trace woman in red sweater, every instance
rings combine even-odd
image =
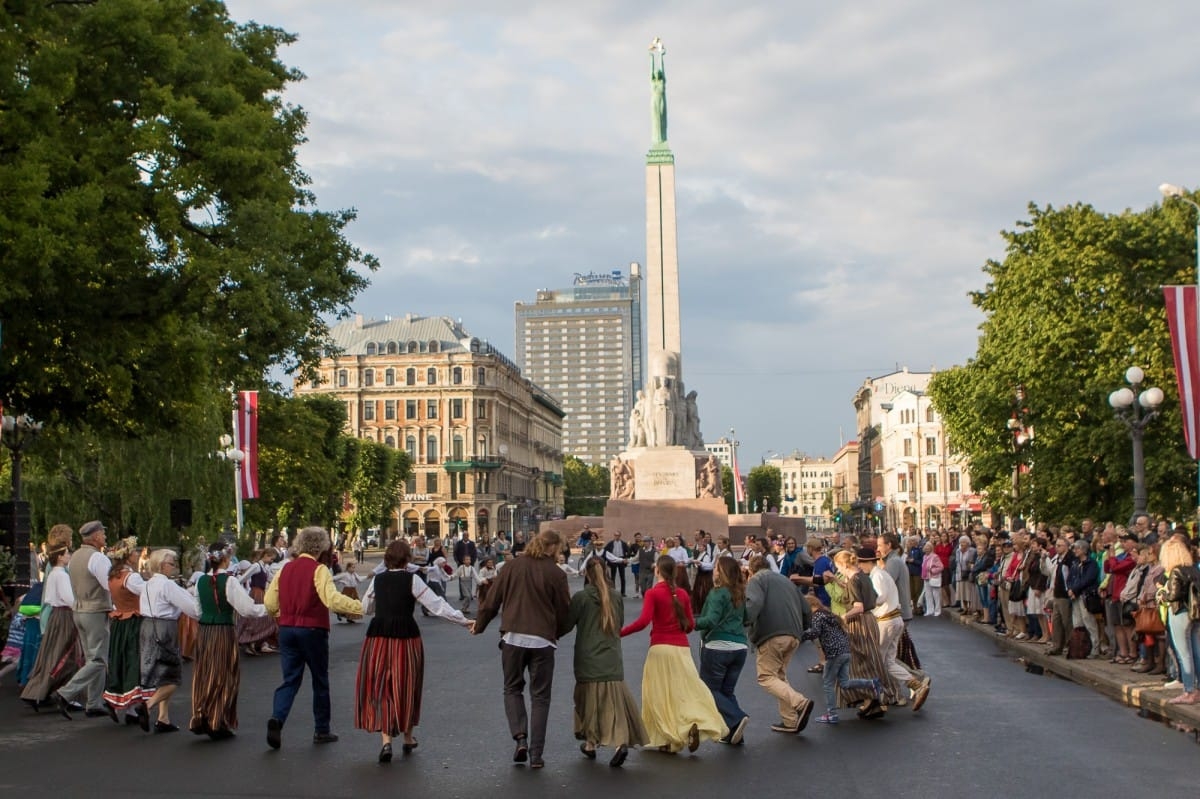
[[[716,742],[728,732],[710,692],[700,678],[691,655],[687,635],[695,626],[688,593],[675,585],[676,561],[667,554],[656,561],[654,586],[645,592],[641,616],[620,630],[622,638],[651,625],[650,646],[644,666],[642,684],[642,719],[647,732],[649,745],[656,746],[662,751],[676,753],[686,745],[690,753],[697,751],[702,737]]]

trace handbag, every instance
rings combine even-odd
[[[1102,612],[1104,608],[1103,601],[1099,594],[1096,590],[1092,590],[1084,595],[1084,606],[1087,612],[1093,614],[1097,614]]]
[[[927,582],[931,587],[941,587],[942,583],[942,577],[940,573],[930,577]]]
[[[1135,633],[1139,635],[1160,635],[1165,633],[1165,627],[1157,607],[1140,608],[1133,613]]]
[[[1023,602],[1027,598],[1028,592],[1028,585],[1023,581],[1019,579],[1013,581],[1009,590],[1008,600],[1012,602]]]

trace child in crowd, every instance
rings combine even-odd
[[[469,555],[464,555],[463,560],[454,571],[454,577],[458,580],[459,596],[462,603],[461,611],[465,613],[469,611],[472,601],[476,594],[479,578]]]
[[[333,577],[333,582],[342,594],[352,599],[358,599],[359,578],[356,572],[357,564],[353,561],[349,561],[342,570]],[[353,618],[337,615],[339,620],[352,624],[356,623]]]
[[[882,698],[882,685],[878,679],[850,679],[851,642],[839,618],[823,605],[815,595],[810,593],[805,597],[812,611],[811,627],[802,633],[802,640],[818,640],[827,661],[822,674],[822,683],[827,705],[827,712],[815,720],[820,723],[836,724],[840,721],[837,711],[836,690],[839,686],[844,690],[872,690],[877,700]]]

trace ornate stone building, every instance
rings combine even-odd
[[[346,402],[349,433],[407,451],[414,471],[405,488],[392,530],[444,538],[452,528],[466,529],[481,540],[494,536],[498,530],[535,530],[538,521],[561,515],[563,506],[563,412],[555,399],[522,375],[517,366],[488,342],[471,336],[459,322],[443,317],[408,316],[365,321],[360,316],[334,326],[330,333],[339,353],[321,360],[319,381],[295,385],[296,394],[332,394]]]

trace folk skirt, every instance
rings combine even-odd
[[[154,694],[158,688],[168,685],[179,685],[182,681],[182,658],[179,645],[179,623],[177,619],[161,619],[144,617],[141,624],[139,641],[140,655],[140,667],[139,692],[141,701],[148,701]]]
[[[27,683],[36,661],[42,638],[41,625],[39,616],[31,616],[26,619],[17,679],[18,685],[23,686]]]
[[[32,671],[20,698],[39,702],[48,698],[51,693],[67,683],[84,664],[84,655],[73,620],[73,613],[70,607],[60,606],[51,610]]]
[[[117,709],[124,709],[141,701],[140,684],[140,638],[141,616],[132,616],[128,618],[113,620],[110,625],[109,662],[105,689],[103,699]]]
[[[419,724],[423,681],[424,661],[422,638],[390,638],[369,636],[363,642],[356,679],[355,728],[397,736]]]
[[[197,735],[236,730],[238,726],[237,705],[240,683],[240,668],[235,629],[232,625],[199,624],[192,684],[192,716],[189,729]]]
[[[693,724],[697,726],[701,739],[717,741],[728,732],[710,691],[700,678],[688,647],[659,644],[649,648],[643,670],[641,715],[649,746],[666,747],[674,753],[686,747],[688,733]]]
[[[194,660],[198,626],[197,621],[185,615],[180,615],[177,621],[177,645],[182,659]]]
[[[870,612],[865,612],[844,623],[851,645],[850,677],[856,679],[880,679],[884,688],[884,704],[894,704],[899,693],[889,673],[879,648],[879,634],[876,619]],[[839,707],[847,707],[874,699],[874,693],[869,689],[842,689],[839,685],[838,690]]]
[[[647,744],[648,736],[635,700],[624,681],[576,683],[574,690],[574,732],[576,739],[603,746],[641,746]]]

